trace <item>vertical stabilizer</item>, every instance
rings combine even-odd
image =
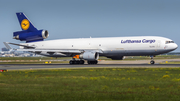
[[[18,19],[20,24],[20,26],[22,30],[22,31],[13,32],[13,39],[19,40],[22,41],[26,41],[26,43],[31,42],[42,41],[48,37],[49,35],[47,30],[37,30],[37,27],[36,29],[27,17],[26,17],[24,13],[20,12],[18,13],[16,13]]]
[[[21,29],[24,31],[30,32],[37,31],[37,30],[30,21],[25,15],[24,13],[20,12],[15,14],[17,15],[20,25]]]

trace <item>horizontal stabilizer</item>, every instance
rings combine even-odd
[[[20,46],[30,49],[34,49],[36,47],[30,46],[19,44],[6,42],[8,44],[17,45],[15,46]]]
[[[7,49],[12,49],[8,44],[7,42],[3,42]]]

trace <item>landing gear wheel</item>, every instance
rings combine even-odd
[[[71,65],[74,63],[73,60],[70,60],[69,63]]]
[[[96,60],[94,61],[88,61],[88,64],[97,64],[99,62]]]
[[[155,62],[153,58],[155,56],[150,56],[151,58],[150,64],[155,64]]]
[[[97,59],[95,62],[94,60],[94,64],[97,64],[98,63]]]
[[[91,64],[91,62],[89,61],[86,62],[89,64]]]
[[[84,64],[84,60],[79,60],[81,61],[77,60],[70,60],[69,63],[70,65],[75,64]]]
[[[84,60],[80,60],[80,64],[84,64]]]
[[[76,64],[80,64],[80,61],[78,60],[77,59]]]
[[[155,61],[151,60],[150,63],[151,64],[155,64]]]

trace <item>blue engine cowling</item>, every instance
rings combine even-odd
[[[46,39],[49,35],[47,30],[37,30],[39,31],[30,32],[24,31],[14,32],[13,35],[13,39],[16,39],[21,41],[32,42],[39,41],[43,41],[43,39]]]

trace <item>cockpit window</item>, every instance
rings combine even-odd
[[[166,41],[166,44],[173,43],[175,42],[173,41]]]

